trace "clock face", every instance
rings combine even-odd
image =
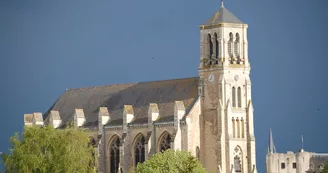
[[[238,75],[235,75],[234,78],[235,81],[238,81],[239,77]]]
[[[208,82],[214,82],[215,78],[214,74],[212,72],[209,76],[208,80],[210,81]]]

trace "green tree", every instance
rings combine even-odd
[[[26,172],[35,173],[68,173],[66,172],[75,173],[89,173],[95,171],[94,164],[93,150],[89,143],[90,140],[89,133],[73,126],[68,126],[67,128],[58,130],[50,126],[31,126],[26,128],[25,126],[21,141],[17,132],[10,140],[12,144],[9,155],[5,154],[2,155],[2,159],[4,164],[6,173],[28,173]]]
[[[325,164],[324,168],[322,173],[328,173],[328,160]]]
[[[185,151],[175,151],[170,149],[168,150],[167,150],[162,153],[158,153],[154,155],[148,160],[143,163],[137,165],[137,169],[136,172],[139,173],[150,173],[148,172],[157,173],[206,173],[205,169],[203,167],[199,161],[189,153]]]

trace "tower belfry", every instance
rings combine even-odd
[[[200,120],[201,138],[200,142],[201,148],[207,148],[201,151],[201,161],[207,169],[208,172],[217,172],[221,170],[223,172],[230,172],[234,169],[235,172],[244,172],[251,173],[256,169],[255,142],[252,99],[251,94],[250,65],[248,59],[248,52],[247,31],[248,25],[243,22],[226,8],[224,6],[223,0],[221,0],[221,5],[211,18],[207,20],[204,24],[200,26],[200,45],[199,82],[199,95],[202,98],[201,103],[202,107]]]

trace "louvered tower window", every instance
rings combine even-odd
[[[239,32],[238,34],[237,32],[236,37],[234,44],[234,51],[235,57],[239,57],[239,43],[240,39],[239,36]]]
[[[228,52],[231,58],[233,55],[232,49],[233,39],[233,35],[231,32],[229,35],[228,49]]]

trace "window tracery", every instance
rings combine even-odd
[[[240,157],[236,155],[234,158],[234,162],[235,172],[238,173],[236,172],[241,172],[241,162]]]
[[[114,137],[116,138],[111,142],[110,147],[110,172],[113,173],[117,173],[119,172],[118,167],[119,169],[120,155],[120,148],[119,150],[120,145],[120,141],[118,137]]]
[[[159,145],[160,145],[159,151],[162,152],[166,150],[171,148],[171,135],[168,133],[166,131],[162,138]]]
[[[240,147],[238,146],[236,146],[234,150],[234,153],[233,154],[235,155],[234,160],[234,164],[235,172],[237,173],[241,173],[242,171],[242,151]]]
[[[135,166],[139,165],[137,164],[139,163],[143,163],[145,160],[145,139],[143,135],[139,135],[137,139],[134,147],[135,159]]]

